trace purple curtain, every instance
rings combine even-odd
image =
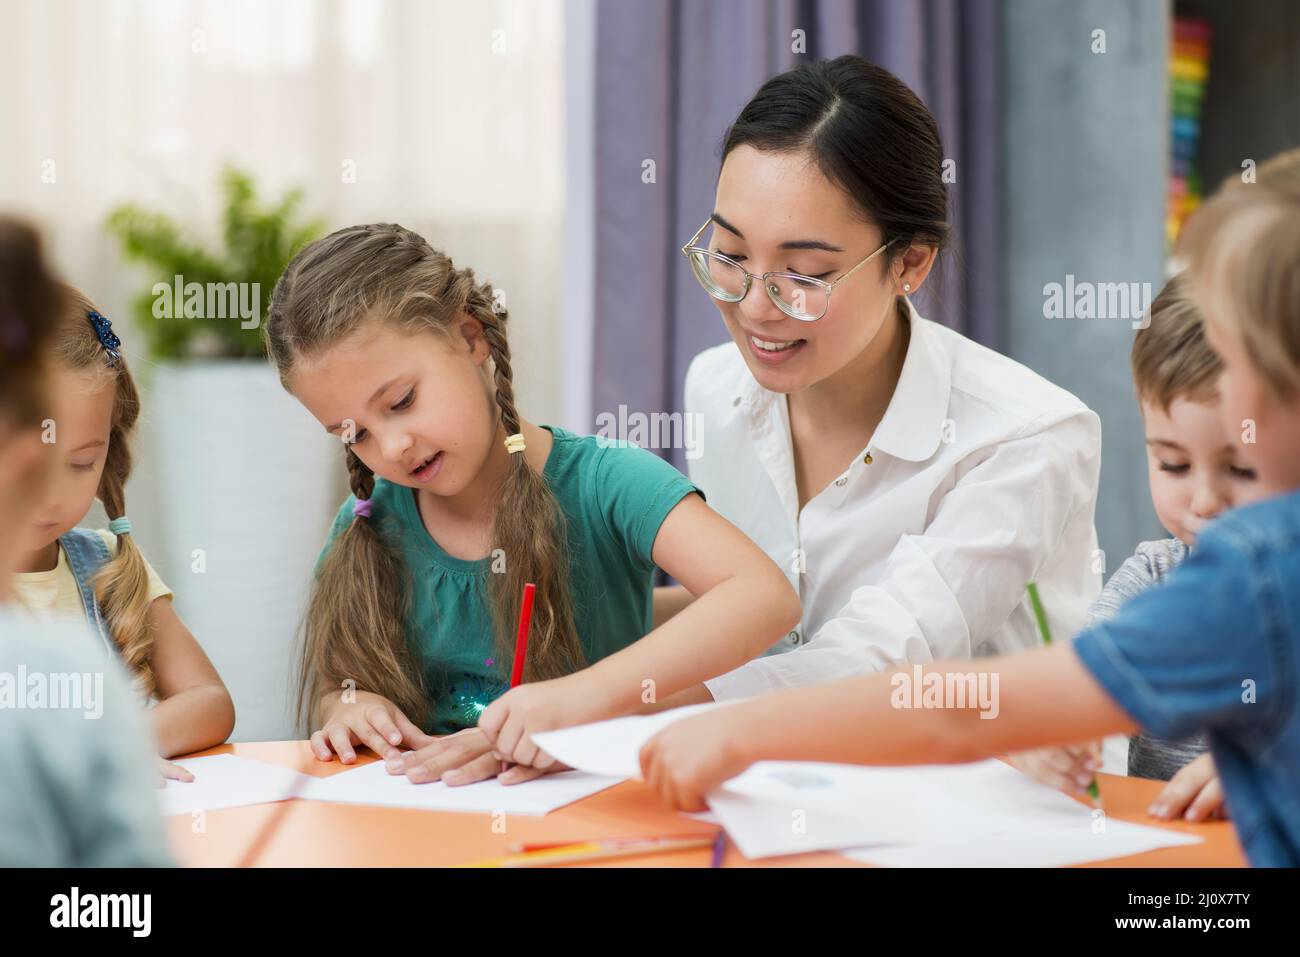
[[[856,53],[894,72],[916,92],[937,117],[947,157],[955,160],[956,183],[949,184],[955,239],[940,272],[916,301],[921,312],[997,349],[1001,344],[1000,218],[1001,211],[997,0],[606,0],[596,4],[596,184],[593,412],[680,410],[685,370],[696,353],[728,338],[716,311],[691,277],[678,248],[711,213],[721,142],[725,129],[765,79],[807,60]],[[806,53],[792,53],[794,30],[804,30]],[[670,457],[682,467],[682,451],[674,450]]]

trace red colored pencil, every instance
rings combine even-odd
[[[521,683],[525,664],[533,604],[535,593],[535,583],[525,583],[516,642],[510,687],[514,688]]]
[[[517,634],[510,686],[512,689],[521,684],[525,665],[535,591],[535,583],[525,583],[520,616]],[[504,773],[509,766],[507,760],[502,760],[499,773]]]

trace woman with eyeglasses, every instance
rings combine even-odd
[[[976,656],[1030,647],[1038,641],[1025,585],[1034,580],[1057,635],[1074,634],[1101,585],[1094,519],[1100,458],[1099,418],[1077,399],[1023,366],[919,315],[908,298],[924,285],[950,235],[943,152],[935,119],[897,77],[856,56],[800,66],[765,82],[726,133],[714,208],[682,249],[692,273],[714,302],[733,341],[698,354],[685,377],[685,409],[702,415],[708,441],[690,471],[712,506],[742,529],[785,569],[804,604],[801,623],[765,655],[665,703],[724,700],[880,670],[893,663]],[[692,600],[681,588],[663,588],[656,594],[656,617],[668,618]]]

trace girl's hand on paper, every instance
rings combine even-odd
[[[356,761],[355,746],[365,745],[384,759],[400,754],[399,745],[418,749],[435,740],[415,726],[394,703],[377,694],[357,691],[353,702],[336,704],[325,719],[323,727],[311,735],[310,743],[313,752],[319,760],[330,761],[335,753],[345,765]]]
[[[440,780],[449,786],[460,786],[500,776],[501,783],[507,785],[521,783],[552,771],[569,770],[566,766],[556,763],[545,769],[516,765],[501,773],[501,759],[494,755],[491,742],[480,728],[469,728],[448,736],[438,738],[423,748],[386,760],[386,767],[390,774],[404,774],[414,783],[426,783]]]
[[[1074,797],[1088,800],[1087,790],[1101,764],[1101,742],[1095,742],[1086,745],[1056,746],[1029,750],[1007,755],[1007,760],[1015,767],[1035,780],[1062,791]]]
[[[158,758],[158,767],[160,775],[158,788],[164,787],[167,780],[175,780],[188,783],[194,781],[194,774],[182,766],[162,758]]]
[[[556,679],[522,684],[508,691],[486,708],[480,717],[478,726],[489,740],[497,759],[541,769],[549,769],[556,760],[534,745],[531,736],[536,733],[581,724],[607,716],[599,705],[599,690],[586,681],[581,672]]]
[[[745,739],[747,707],[741,704],[678,720],[659,732],[644,745],[640,753],[640,762],[643,779],[668,803],[681,811],[698,811],[707,809],[705,798],[709,792],[746,769],[752,762],[739,751],[737,744]]]
[[[1211,753],[1205,753],[1190,762],[1177,772],[1160,793],[1147,812],[1152,816],[1166,821],[1181,817],[1188,821],[1202,821],[1215,817],[1227,818],[1227,810],[1219,777]]]

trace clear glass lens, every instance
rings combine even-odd
[[[774,273],[766,278],[766,292],[783,311],[794,318],[807,321],[819,318],[826,312],[828,304],[827,286],[819,281],[791,274]],[[710,295],[723,301],[734,302],[741,300],[746,292],[746,272],[738,265],[711,253],[692,249],[687,255],[696,278]]]
[[[735,264],[704,252],[692,251],[689,256],[692,268],[698,280],[711,296],[730,301],[737,301],[744,296],[746,276],[744,271]]]
[[[766,283],[769,294],[782,310],[794,318],[804,320],[812,320],[821,317],[826,311],[828,302],[826,287],[820,282],[803,277],[787,274],[774,274],[767,277]]]

